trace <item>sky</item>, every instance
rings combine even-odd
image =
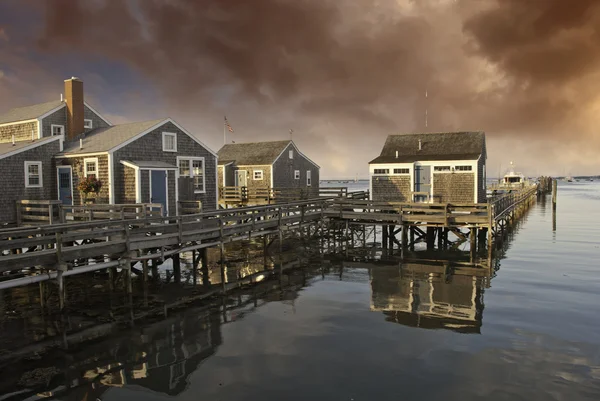
[[[235,130],[226,141],[247,142],[290,139],[290,128],[300,150],[321,166],[321,178],[368,178],[368,162],[378,156],[388,135],[414,132],[485,131],[488,151],[488,177],[503,174],[511,161],[526,175],[600,175],[600,0],[67,0],[0,0],[0,114],[11,108],[58,99],[63,91],[63,80],[75,75],[84,81],[86,100],[113,123],[172,117],[215,151],[223,145],[223,116]]]

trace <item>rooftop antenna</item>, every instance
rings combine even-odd
[[[290,140],[294,139],[293,138],[293,129],[291,129],[289,130],[290,136]]]
[[[425,126],[427,132],[428,124],[428,93],[427,88],[425,92],[425,97],[426,101],[425,102]]]

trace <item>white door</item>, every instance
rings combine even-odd
[[[238,187],[246,187],[247,185],[247,171],[245,170],[238,170],[237,172],[236,170],[235,186]]]

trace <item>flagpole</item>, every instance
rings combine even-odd
[[[224,139],[224,145],[226,145],[226,117],[224,117],[223,133]]]

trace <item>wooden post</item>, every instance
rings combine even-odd
[[[220,273],[221,283],[222,293],[225,294],[226,288],[226,283],[225,264],[225,259],[224,261],[225,255],[224,248],[224,244],[222,241],[220,244]]]
[[[196,250],[192,250],[192,270],[193,282],[194,288],[197,284],[197,265]]]
[[[59,308],[62,314],[63,310],[64,312],[65,302],[65,290],[63,274],[63,270],[59,269],[57,273],[58,290],[59,294]]]
[[[201,266],[202,278],[203,282],[202,283],[205,288],[209,288],[211,286],[208,265],[208,261],[207,252],[208,252],[206,248],[204,248],[200,250],[201,255],[200,256],[202,267]]]
[[[557,194],[557,180],[553,178],[552,183],[552,227],[553,231],[556,231],[556,214]]]
[[[426,232],[427,249],[429,250],[434,248],[435,236],[435,227],[427,227]]]
[[[477,234],[477,229],[475,228],[471,228],[470,231],[470,262],[474,264],[476,252]]]
[[[180,283],[181,281],[181,270],[180,255],[177,253],[172,255],[173,268],[174,276],[174,282],[176,283]]]
[[[383,249],[387,249],[388,241],[388,234],[387,227],[386,225],[382,225],[382,247]]]
[[[152,277],[154,281],[158,280],[159,278],[158,266],[157,261],[156,259],[152,259],[151,269],[152,271]]]
[[[279,230],[279,274],[280,284],[283,276],[283,234],[280,225]]]
[[[142,261],[143,273],[143,282],[144,302],[144,306],[147,308],[149,306],[148,301],[148,261],[149,260],[145,259]]]
[[[40,302],[40,306],[42,310],[43,311],[46,305],[45,283],[46,282],[41,281],[40,283],[39,281],[39,290]]]
[[[410,250],[413,251],[414,251],[415,247],[415,230],[412,226],[409,228],[410,234]]]

